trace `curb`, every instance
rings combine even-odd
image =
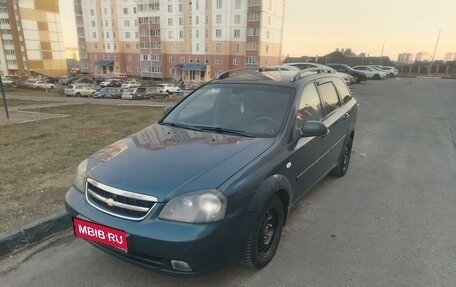
[[[23,226],[16,230],[0,234],[0,259],[14,252],[31,246],[49,237],[58,232],[70,227],[72,223],[71,218],[64,209],[55,213]]]

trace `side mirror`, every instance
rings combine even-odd
[[[302,137],[306,137],[321,136],[329,134],[329,130],[322,122],[318,121],[306,121],[303,126],[299,129],[301,138]]]

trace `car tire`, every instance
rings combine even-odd
[[[80,97],[81,95],[79,92],[75,94],[75,97]]]
[[[394,78],[394,74],[392,73],[391,73],[388,75],[392,78]]]
[[[266,204],[260,213],[254,228],[250,233],[244,249],[243,256],[241,260],[241,264],[252,269],[260,269],[267,265],[272,259],[276,251],[280,241],[284,220],[284,208],[282,202],[278,196],[274,195]]]
[[[373,77],[374,80],[380,80],[381,78],[379,74],[375,74]]]
[[[346,173],[348,169],[350,161],[353,142],[353,136],[352,134],[346,142],[343,148],[339,157],[339,161],[337,166],[330,172],[331,175],[337,177],[343,177]]]

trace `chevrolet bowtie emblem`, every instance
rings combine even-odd
[[[113,206],[114,204],[114,200],[111,198],[109,198],[104,201],[108,206]]]

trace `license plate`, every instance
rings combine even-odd
[[[73,217],[73,226],[74,232],[76,237],[103,244],[128,252],[127,239],[126,232],[121,230],[98,224],[88,221],[76,218]]]

